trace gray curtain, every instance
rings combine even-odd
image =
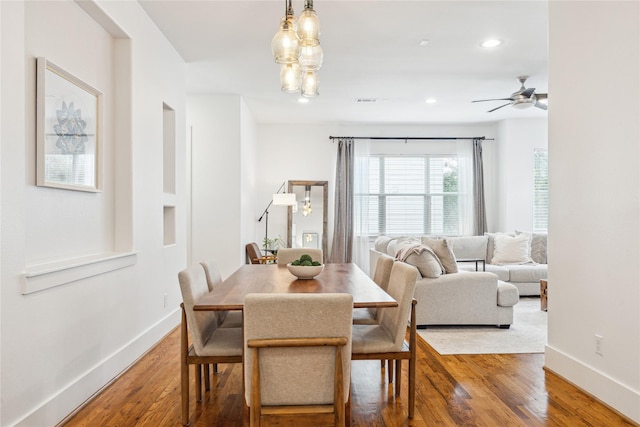
[[[354,142],[353,138],[342,138],[337,140],[337,155],[335,189],[334,218],[334,230],[333,234],[331,254],[328,262],[335,263],[348,263],[352,262],[353,245],[353,237],[354,233],[353,226],[354,160]]]
[[[474,235],[483,235],[487,230],[487,225],[485,201],[484,189],[483,164],[482,147],[483,139],[478,138],[473,140],[473,172],[474,176],[473,183],[474,205],[475,214],[474,229]]]

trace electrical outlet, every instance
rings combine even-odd
[[[168,303],[168,295],[166,292],[164,295],[164,308],[166,308]]]
[[[595,335],[595,353],[601,356],[603,356],[603,336],[596,334]]]

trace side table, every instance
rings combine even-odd
[[[541,278],[540,283],[540,300],[541,310],[543,311],[547,311],[547,288],[548,284],[547,280]]]

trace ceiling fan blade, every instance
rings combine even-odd
[[[510,98],[499,98],[495,99],[491,99],[475,100],[471,101],[473,103],[477,102],[494,101],[500,100],[507,101],[512,101],[512,99]]]
[[[544,93],[545,94],[541,93],[542,94],[536,94],[536,97],[538,101],[540,101],[548,99],[548,94]]]
[[[535,88],[528,88],[523,91],[520,95],[524,97],[529,98],[532,96],[535,91]]]
[[[512,104],[511,102],[506,104],[505,104],[488,111],[487,111],[488,113],[493,112],[499,109]]]
[[[545,104],[538,101],[538,102],[535,103],[534,106],[543,110],[547,110],[548,108],[549,107]]]

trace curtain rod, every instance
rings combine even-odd
[[[415,140],[470,140],[479,139],[487,141],[493,141],[493,138],[477,137],[352,137],[334,136],[330,136],[329,139],[332,140],[337,139],[348,138],[356,140],[360,139],[379,140],[398,140],[402,141]]]

